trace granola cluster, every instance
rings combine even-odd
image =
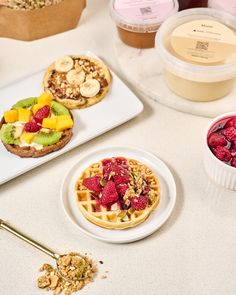
[[[6,6],[9,8],[16,10],[28,10],[39,9],[48,6],[54,5],[59,3],[63,1],[64,0],[0,0],[0,5]]]
[[[41,272],[45,272],[44,275],[38,278],[38,287],[44,289],[48,291],[53,291],[53,295],[58,295],[60,294],[69,295],[74,292],[76,292],[83,288],[84,286],[93,281],[93,279],[97,271],[97,269],[94,265],[92,260],[85,256],[83,256],[77,253],[70,253],[59,258],[57,264],[58,268],[54,268],[48,264],[44,264],[40,269]]]

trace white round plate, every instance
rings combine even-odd
[[[113,243],[126,243],[139,240],[151,234],[159,228],[169,217],[174,207],[176,199],[176,185],[173,177],[169,169],[162,161],[152,154],[145,151],[126,147],[112,147],[93,152],[83,157],[70,169],[65,177],[61,187],[61,199],[63,208],[66,214],[69,218],[78,228],[80,230],[90,236],[103,241]],[[147,165],[159,178],[161,190],[160,199],[160,203],[158,206],[144,222],[139,225],[129,229],[117,230],[111,230],[102,228],[89,222],[82,214],[76,202],[75,187],[78,178],[85,169],[90,165],[105,158],[116,157],[121,156],[135,159]]]

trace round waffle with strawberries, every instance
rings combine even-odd
[[[106,159],[93,164],[84,171],[77,181],[75,188],[76,198],[79,209],[87,220],[101,227],[108,229],[123,229],[133,227],[145,221],[154,209],[158,206],[160,199],[160,188],[157,176],[145,165],[133,159],[129,159],[121,157],[116,157],[112,158]]]
[[[94,105],[103,99],[109,90],[111,83],[111,75],[109,70],[105,64],[100,60],[88,56],[80,55],[67,55],[58,59],[52,64],[49,67],[45,74],[43,82],[44,90],[52,94],[55,99],[70,109],[79,108],[85,108]]]
[[[19,101],[9,110],[4,112],[4,116],[0,122],[0,138],[7,150],[12,153],[25,158],[34,157],[32,158],[40,157],[63,148],[70,140],[73,134],[72,130],[73,124],[73,117],[69,110],[63,105],[53,100],[51,95],[47,93],[44,93],[40,96],[27,98]]]

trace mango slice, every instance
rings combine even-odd
[[[37,103],[39,104],[35,104],[32,108],[33,114],[35,115],[37,111],[46,105],[45,103]]]
[[[42,126],[43,128],[56,129],[57,119],[56,115],[55,117],[49,118],[44,118],[42,124]]]
[[[28,144],[29,144],[33,141],[32,140],[34,137],[36,133],[24,132],[23,132],[20,138],[20,140],[24,141]]]
[[[69,116],[71,115],[59,115],[58,117],[57,115],[56,129],[57,131],[61,131],[72,128],[73,126],[73,121],[71,117]]]
[[[53,99],[52,95],[50,93],[44,92],[43,94],[39,96],[37,100],[38,104],[50,105],[48,106],[50,106]]]
[[[17,121],[18,121],[18,110],[8,110],[10,111],[5,111],[4,114],[4,119],[6,123],[13,123]]]
[[[31,111],[27,109],[21,108],[19,108],[18,111],[18,121],[23,122],[29,122],[31,117]]]

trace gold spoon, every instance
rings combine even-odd
[[[61,277],[67,281],[75,281],[73,280],[68,278],[63,275],[60,270],[58,264],[58,259],[66,255],[67,254],[58,255],[60,254],[55,253],[51,250],[42,245],[30,238],[21,233],[17,230],[12,227],[4,221],[0,219],[0,228],[4,229],[21,239],[26,242],[45,253],[51,257],[56,260],[57,270]],[[84,277],[79,280],[83,280],[87,278],[87,276],[84,276]],[[76,255],[80,256],[82,259],[83,257],[78,254]]]

